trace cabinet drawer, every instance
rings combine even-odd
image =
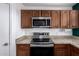
[[[66,49],[62,48],[64,49],[60,48],[56,48],[55,51],[64,51]]]
[[[19,44],[17,45],[18,49],[24,49],[22,50],[26,49],[29,49],[29,45],[23,44]]]
[[[55,44],[55,47],[54,48],[58,49],[62,49],[66,48],[66,45],[64,44]]]
[[[55,56],[66,56],[66,52],[63,50],[57,50],[54,52]]]

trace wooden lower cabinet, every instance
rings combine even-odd
[[[57,56],[69,56],[70,55],[69,50],[69,44],[55,44],[54,49],[54,55]]]
[[[54,47],[54,56],[79,56],[79,48],[76,47],[72,45],[68,44],[55,44]],[[30,56],[30,44],[16,44],[16,55],[19,56]]]
[[[66,52],[62,49],[60,50],[55,50],[55,56],[66,56]]]
[[[79,56],[79,53],[78,53],[74,51],[71,52],[72,55],[70,56]]]
[[[17,44],[16,47],[16,55],[19,56],[29,56],[30,54],[30,44]]]
[[[79,48],[75,47],[76,46],[71,45],[71,56],[79,56]]]
[[[76,47],[70,44],[55,44],[54,47],[54,55],[57,56],[79,56],[79,48]]]

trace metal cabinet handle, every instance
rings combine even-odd
[[[8,46],[8,43],[4,43],[3,46]]]

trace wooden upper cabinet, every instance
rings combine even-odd
[[[79,19],[78,15],[79,17],[78,12],[77,10],[71,10],[70,13],[70,28],[78,28],[79,27],[78,23],[79,25],[79,20],[77,19]]]
[[[31,28],[32,26],[32,11],[30,10],[21,10],[21,28]]]
[[[33,17],[37,17],[41,16],[41,10],[34,10],[33,9],[32,14]]]
[[[58,10],[53,10],[51,13],[51,22],[52,20],[51,25],[52,23],[51,27],[54,28],[60,28],[60,11]]]
[[[62,10],[61,13],[61,28],[69,28],[69,10]]]
[[[51,17],[51,27],[54,28],[79,28],[79,20],[77,19],[79,19],[78,15],[79,17],[79,11],[75,10],[60,10],[62,11],[58,10],[21,10],[21,28],[32,28],[32,17]]]
[[[51,11],[49,10],[41,10],[41,16],[46,17],[50,17],[51,15]]]

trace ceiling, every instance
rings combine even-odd
[[[24,6],[36,6],[40,7],[41,6],[54,7],[71,7],[77,3],[23,3]]]

